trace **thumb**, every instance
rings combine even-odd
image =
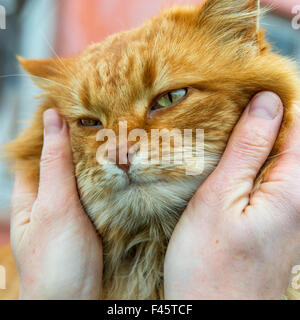
[[[40,180],[38,194],[38,198],[41,199],[52,197],[57,202],[58,199],[67,199],[77,193],[76,184],[74,174],[74,167],[72,159],[72,154],[67,123],[54,109],[50,109],[44,112],[44,141],[40,165]]]
[[[254,180],[270,153],[278,135],[283,115],[283,106],[279,97],[275,94],[271,92],[261,92],[254,97],[244,112],[233,132],[220,162],[213,174],[208,179],[211,186],[220,186],[220,193],[226,190],[237,199],[249,196],[253,187]]]

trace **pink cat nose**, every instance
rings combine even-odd
[[[120,164],[116,163],[118,167],[126,173],[128,173],[131,165],[131,162],[130,164],[129,160],[127,164]]]
[[[126,145],[122,145],[116,148],[116,160],[115,162],[118,167],[126,173],[128,173],[132,162],[133,157],[136,152],[136,150],[135,152],[130,144],[127,144],[127,147]]]

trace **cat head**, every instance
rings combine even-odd
[[[78,57],[43,60],[20,60],[23,66],[32,76],[37,85],[44,90],[44,101],[25,140],[39,146],[28,150],[40,150],[42,139],[41,113],[47,108],[54,107],[67,119],[70,128],[77,179],[83,202],[96,225],[122,224],[128,230],[132,228],[131,217],[140,222],[135,225],[141,227],[147,225],[152,218],[166,221],[165,233],[170,234],[177,218],[196,189],[216,165],[223,151],[232,128],[249,101],[257,92],[265,90],[275,91],[288,106],[296,93],[292,85],[294,78],[294,67],[285,59],[271,52],[258,25],[259,17],[259,1],[207,0],[201,7],[174,7],[149,20],[140,28],[114,35],[102,42],[92,45]],[[185,174],[189,164],[183,162],[179,165],[174,163],[142,164],[139,150],[131,153],[130,166],[109,162],[99,164],[96,155],[98,149],[105,142],[97,141],[97,135],[101,130],[112,129],[117,138],[120,134],[120,121],[126,121],[127,133],[139,128],[145,131],[150,144],[151,129],[180,129],[203,129],[205,134],[204,155],[205,164],[203,173],[195,176]],[[22,146],[17,157],[24,159],[29,153]],[[170,149],[175,153],[174,141]],[[22,143],[22,135],[19,139],[19,148]],[[117,149],[123,147],[117,143]]]

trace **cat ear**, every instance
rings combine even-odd
[[[207,0],[200,9],[200,26],[207,26],[209,31],[224,43],[234,40],[241,40],[242,42],[256,46],[260,52],[268,48],[264,40],[264,31],[259,30],[260,21],[260,17],[262,13],[262,10],[260,6],[260,0]]]
[[[18,61],[20,62],[24,70],[25,70],[32,76],[33,80],[37,85],[43,89],[47,89],[52,83],[52,86],[55,82],[62,83],[66,80],[67,74],[70,73],[70,68],[69,66],[71,59],[65,59],[61,58],[57,59],[37,59],[39,60],[24,59],[21,57],[17,56]]]

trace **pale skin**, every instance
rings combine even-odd
[[[283,114],[283,107],[279,97],[272,93],[264,92],[255,97],[244,112],[231,137],[225,152],[218,166],[196,193],[183,214],[171,238],[165,261],[165,299],[280,299],[288,286],[291,268],[300,262],[300,139],[300,119],[291,128],[285,148],[289,151],[282,155],[267,180],[255,193],[251,195],[254,180],[259,170],[267,158],[278,134]],[[12,200],[11,231],[11,244],[20,275],[20,299],[97,299],[101,292],[102,262],[102,242],[81,206],[77,191],[67,125],[54,110],[47,110],[44,115],[45,132],[38,195],[32,194],[32,186],[18,172],[16,179]]]

